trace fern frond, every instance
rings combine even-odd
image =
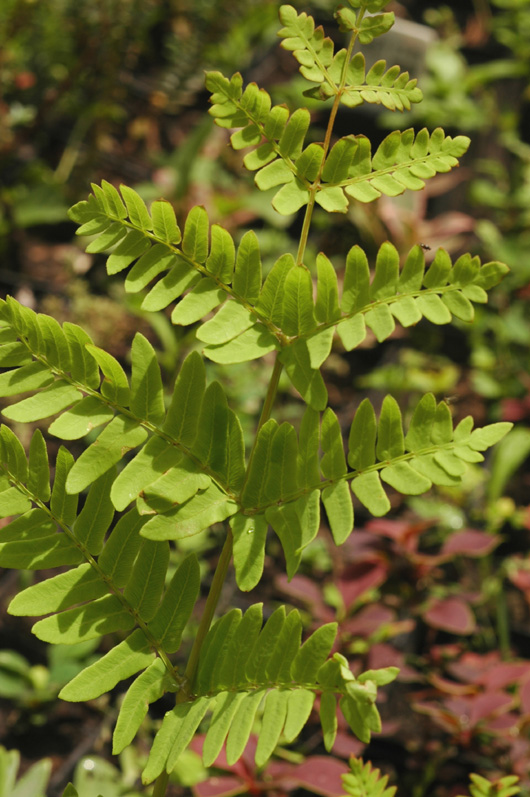
[[[94,346],[87,335],[81,354],[93,364],[76,371],[73,366],[74,357],[81,356],[79,338],[65,333],[58,324],[53,331],[53,341],[65,344],[50,357],[48,317],[39,315],[8,298],[2,306],[3,328],[20,339],[19,361],[27,362],[26,353],[35,358],[34,362],[8,371],[0,376],[0,394],[38,391],[8,407],[4,413],[9,419],[28,422],[59,414],[48,429],[53,434],[69,440],[84,436],[91,428],[101,428],[98,437],[69,468],[66,489],[69,496],[74,496],[104,477],[123,457],[125,451],[139,450],[117,476],[112,476],[111,505],[121,512],[135,499],[140,513],[149,516],[144,533],[154,539],[172,538],[180,523],[183,536],[187,536],[231,515],[237,508],[231,497],[237,494],[244,478],[245,464],[242,429],[219,384],[215,382],[206,389],[204,364],[196,352],[188,356],[178,374],[169,409],[165,410],[160,370],[152,345],[138,332],[132,344],[132,367],[130,383],[119,363],[105,351]],[[27,369],[39,365],[37,381],[26,379]],[[65,398],[58,402],[47,400],[54,388]],[[41,476],[33,466],[31,471],[36,490]],[[43,441],[37,436],[32,445],[42,447]],[[46,368],[49,379],[42,380]],[[100,379],[99,370],[104,377],[99,390]]]
[[[288,576],[292,577],[298,568],[302,551],[316,535],[319,527],[319,498],[323,502],[335,541],[340,545],[352,531],[354,518],[351,494],[347,482],[358,500],[375,516],[385,515],[390,509],[386,485],[405,495],[423,494],[434,485],[449,486],[459,484],[468,464],[483,461],[482,452],[506,435],[511,427],[510,423],[497,423],[474,431],[472,417],[467,417],[454,428],[448,405],[427,393],[415,407],[406,435],[398,403],[390,396],[385,397],[378,420],[371,402],[364,399],[351,422],[346,453],[338,420],[331,408],[326,410],[321,420],[320,445],[323,453],[320,468],[324,481],[317,477],[318,425],[315,412],[309,409],[302,425],[299,444],[291,426],[270,420],[261,427],[241,498],[242,509],[248,520],[232,520],[237,555],[235,562],[238,584],[243,589],[252,587],[259,565],[249,563],[250,553],[262,549],[265,543],[266,523],[270,524],[280,538],[286,559]],[[296,461],[299,468],[289,470],[286,463]]]
[[[322,176],[315,199],[325,210],[347,212],[349,197],[368,203],[382,195],[395,196],[408,189],[418,190],[424,187],[424,180],[440,172],[446,172],[458,165],[458,159],[467,149],[470,141],[466,136],[449,137],[439,127],[430,135],[425,128],[416,135],[412,129],[403,132],[395,131],[387,136],[372,156],[370,140],[363,136],[347,136],[337,142],[327,156],[321,173],[324,152],[321,144],[313,143],[303,147],[310,120],[307,109],[299,109],[290,116],[283,106],[271,107],[270,95],[252,83],[243,91],[241,76],[236,74],[230,81],[218,73],[207,73],[206,84],[213,96],[210,112],[222,127],[243,128],[230,136],[233,148],[258,147],[244,157],[246,169],[256,171],[255,182],[261,191],[281,186],[271,201],[275,209],[284,216],[295,212],[308,203],[313,182]],[[371,82],[369,90],[355,85],[344,94],[350,104],[358,104],[356,98],[370,97],[372,101],[395,105],[414,94],[415,86],[409,87],[409,94],[399,88],[409,78],[406,73],[396,78],[396,101],[386,88],[379,92],[376,84],[388,78],[388,73],[380,73],[382,61],[365,76]],[[360,70],[361,62],[354,60],[352,68]],[[391,79],[396,73],[389,69]],[[361,69],[364,75],[364,60]]]
[[[388,780],[388,776],[381,776],[380,770],[373,768],[371,762],[364,763],[362,759],[358,759],[351,757],[349,763],[351,772],[342,775],[342,783],[346,794],[352,797],[394,797],[396,791],[396,787],[387,787]]]
[[[296,609],[287,614],[284,607],[277,608],[262,628],[262,605],[252,605],[243,616],[240,610],[234,609],[212,626],[202,647],[197,674],[192,685],[193,697],[167,713],[155,741],[144,775],[145,782],[150,782],[164,770],[170,772],[208,711],[212,714],[203,749],[204,764],[211,766],[225,743],[228,763],[235,763],[243,753],[253,727],[254,720],[261,706],[261,727],[256,754],[257,766],[264,765],[281,739],[292,742],[306,724],[317,694],[335,695],[340,699],[347,721],[363,741],[368,741],[372,731],[380,730],[380,719],[374,704],[378,685],[392,681],[398,672],[396,668],[368,672],[355,679],[343,657],[337,654],[328,660],[336,634],[336,624],[323,625],[300,646],[302,622]],[[330,750],[335,736],[328,738]]]
[[[471,782],[469,788],[472,797],[502,797],[511,797],[520,793],[522,789],[518,786],[519,776],[506,776],[495,781],[491,781],[477,774],[473,773],[469,776]]]
[[[343,49],[334,55],[334,45],[331,39],[325,36],[321,26],[316,27],[313,18],[304,12],[298,14],[292,6],[285,5],[280,8],[280,20],[284,27],[277,33],[283,40],[281,44],[284,49],[291,51],[300,65],[300,73],[310,82],[319,84],[303,93],[315,99],[325,100],[339,94],[341,103],[349,107],[354,107],[364,102],[380,104],[390,110],[410,110],[411,104],[422,101],[422,92],[417,86],[417,81],[409,78],[408,72],[402,72],[397,65],[387,69],[385,60],[378,61],[367,73],[364,55],[359,52],[346,64],[347,50]],[[374,27],[373,18],[369,18],[355,26],[361,35],[373,34],[376,29],[381,29],[381,24]],[[349,9],[340,9],[337,14],[340,21],[348,16],[357,18]],[[383,25],[391,22],[388,15]]]
[[[251,230],[242,237],[237,250],[231,235],[216,223],[211,228],[205,208],[196,205],[188,214],[182,235],[171,205],[163,200],[153,202],[149,211],[138,194],[126,186],[120,186],[121,195],[109,182],[103,181],[102,186],[92,185],[93,192],[86,201],[80,202],[71,209],[70,217],[80,225],[77,234],[99,236],[87,245],[87,252],[104,252],[115,246],[107,261],[107,273],[114,274],[129,269],[125,282],[126,292],[138,292],[151,285],[142,303],[142,309],[149,311],[162,310],[186,294],[173,309],[171,319],[174,324],[191,325],[232,297],[235,301],[227,309],[229,315],[238,311],[249,320],[243,328],[249,330],[259,319],[261,323],[259,340],[254,347],[258,350],[272,351],[278,345],[274,327],[254,312],[253,307],[261,288],[261,264],[258,240]]]
[[[199,567],[195,555],[184,558],[166,587],[166,577],[169,561],[168,542],[155,542],[138,536],[146,521],[133,508],[112,526],[114,511],[110,496],[114,473],[108,472],[92,485],[82,510],[77,512],[77,497],[66,494],[65,483],[74,462],[64,449],[59,449],[54,486],[48,501],[42,500],[43,473],[47,472],[47,455],[40,443],[32,445],[32,464],[37,463],[40,474],[38,492],[34,492],[27,462],[23,462],[17,439],[6,426],[0,429],[2,472],[1,500],[6,514],[19,516],[2,529],[0,548],[0,567],[36,570],[67,565],[70,569],[22,590],[11,602],[7,611],[16,616],[47,616],[35,623],[33,630],[37,637],[51,644],[73,644],[118,631],[125,632],[126,638],[96,662],[79,673],[59,694],[63,699],[79,701],[97,697],[113,688],[117,683],[149,668],[142,681],[157,699],[152,673],[156,672],[164,689],[177,688],[181,680],[167,657],[179,649],[183,630],[191,615],[199,590]],[[128,732],[137,720],[127,717]],[[134,718],[141,713],[135,706]],[[41,438],[36,431],[33,440]]]

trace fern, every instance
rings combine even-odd
[[[263,280],[258,236],[250,230],[237,242],[198,205],[190,210],[181,228],[170,204],[160,199],[148,207],[133,189],[104,182],[70,211],[91,253],[111,252],[106,261],[109,275],[123,274],[126,292],[143,293],[142,308],[151,313],[171,307],[172,324],[194,328],[205,358],[227,365],[254,360],[274,352],[275,363],[250,451],[246,451],[241,424],[219,381],[208,382],[203,355],[193,350],[184,360],[167,397],[154,348],[139,332],[130,346],[130,374],[80,327],[30,310],[10,297],[0,303],[0,397],[13,400],[2,413],[15,424],[47,421],[47,434],[64,442],[91,439],[77,459],[62,445],[50,467],[46,438],[37,428],[27,451],[7,425],[0,429],[0,517],[12,518],[0,532],[0,566],[29,570],[63,569],[18,593],[9,606],[11,614],[41,617],[32,630],[44,642],[70,644],[121,632],[121,640],[62,689],[64,700],[90,700],[134,677],[123,700],[114,732],[115,754],[133,742],[151,704],[167,693],[175,693],[175,707],[167,712],[157,733],[143,776],[161,796],[171,770],[200,727],[205,730],[204,761],[211,765],[224,745],[229,764],[240,759],[258,717],[261,725],[255,763],[264,765],[279,743],[292,743],[304,727],[318,697],[324,744],[331,751],[336,736],[338,706],[353,733],[365,743],[380,729],[376,690],[396,678],[395,667],[353,675],[346,659],[333,651],[337,626],[321,626],[302,643],[303,628],[299,613],[280,607],[264,622],[260,603],[215,618],[219,594],[232,560],[239,590],[251,591],[261,580],[269,526],[281,541],[289,579],[298,571],[303,551],[319,533],[323,505],[336,545],[343,544],[354,528],[353,496],[375,517],[390,511],[389,488],[407,496],[460,483],[468,465],[483,461],[482,453],[505,435],[511,424],[499,423],[475,430],[470,416],[454,427],[448,404],[424,395],[405,425],[397,401],[387,395],[378,414],[368,399],[361,403],[344,433],[331,408],[320,369],[330,354],[335,332],[346,351],[361,345],[370,329],[379,343],[393,333],[396,322],[407,328],[424,318],[435,324],[473,320],[473,303],[482,303],[508,269],[466,254],[455,261],[441,248],[427,270],[421,246],[414,247],[402,262],[392,243],[383,243],[372,265],[357,244],[346,255],[340,289],[335,266],[323,252],[307,264],[306,249],[315,203],[328,211],[346,212],[351,200],[365,202],[423,188],[426,179],[455,167],[470,142],[464,137],[446,137],[442,130],[392,132],[373,153],[368,138],[351,134],[332,143],[333,122],[340,104],[378,103],[400,111],[421,100],[421,92],[409,75],[380,61],[366,72],[364,57],[353,48],[383,34],[394,21],[383,0],[350,0],[350,7],[337,10],[340,29],[347,33],[347,47],[338,51],[308,15],[283,5],[280,11],[282,45],[296,57],[310,96],[334,102],[324,142],[305,144],[311,116],[307,110],[274,106],[265,90],[210,71],[206,77],[216,123],[230,130],[233,148],[249,150],[243,159],[260,190],[277,189],[271,203],[280,214],[306,208],[297,253],[281,253]],[[200,567],[196,555],[175,553],[178,568],[168,570],[174,542],[203,532],[215,524],[224,524],[225,540],[188,661],[183,663],[182,638],[200,596]],[[271,417],[282,370],[307,405],[298,429]],[[355,763],[345,783],[348,793],[392,797],[393,791],[371,766]]]

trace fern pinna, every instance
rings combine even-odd
[[[2,517],[17,516],[0,531],[0,566],[33,570],[61,567],[63,571],[20,592],[9,605],[12,615],[47,615],[33,626],[34,633],[46,642],[69,644],[120,631],[125,638],[73,679],[60,693],[65,700],[89,700],[136,675],[122,703],[114,734],[115,753],[132,742],[152,702],[173,691],[177,700],[162,722],[144,772],[145,783],[156,780],[155,794],[163,795],[167,777],[208,713],[212,713],[204,746],[205,764],[213,763],[224,744],[229,763],[241,757],[258,714],[261,720],[256,762],[264,765],[280,741],[293,742],[307,721],[318,695],[324,744],[331,751],[337,728],[337,702],[351,730],[366,743],[380,728],[376,689],[396,677],[395,667],[353,675],[347,661],[333,650],[337,626],[323,625],[303,642],[300,614],[280,607],[263,623],[261,604],[231,611],[213,622],[220,589],[232,560],[239,589],[249,591],[260,581],[269,526],[281,541],[289,578],[297,572],[303,551],[319,532],[322,504],[336,544],[344,543],[354,528],[353,495],[375,517],[390,510],[389,488],[409,496],[460,482],[468,464],[482,461],[484,452],[510,429],[505,422],[474,430],[471,416],[454,427],[449,407],[429,394],[422,398],[405,426],[397,401],[387,395],[378,414],[367,399],[360,404],[344,437],[338,418],[330,408],[321,369],[337,335],[346,351],[361,345],[370,328],[378,341],[425,318],[436,325],[473,318],[473,303],[487,302],[487,293],[503,276],[507,267],[464,254],[454,261],[440,248],[427,270],[421,246],[415,246],[402,262],[393,244],[383,243],[373,264],[356,244],[346,255],[340,289],[334,265],[323,252],[307,264],[306,247],[315,203],[327,211],[346,212],[351,199],[363,202],[422,188],[427,178],[453,168],[470,143],[465,137],[447,138],[442,130],[392,132],[373,153],[368,138],[352,134],[332,142],[333,123],[340,104],[378,103],[400,111],[421,100],[421,91],[405,72],[380,60],[366,72],[364,57],[353,49],[386,32],[394,22],[384,0],[351,0],[336,13],[348,45],[339,52],[308,15],[285,5],[280,10],[282,45],[295,54],[311,98],[333,101],[324,142],[304,144],[311,118],[308,110],[274,106],[265,90],[210,71],[206,77],[216,123],[232,130],[231,145],[248,151],[243,160],[260,190],[277,189],[271,204],[282,215],[305,209],[298,251],[281,254],[263,279],[258,236],[249,230],[237,242],[199,206],[190,211],[181,230],[170,203],[159,199],[148,209],[136,191],[104,182],[70,211],[92,254],[112,250],[106,262],[108,274],[124,273],[126,292],[144,292],[142,308],[153,313],[171,307],[172,323],[195,327],[199,346],[185,358],[167,402],[156,352],[139,332],[132,343],[130,375],[79,326],[36,313],[8,297],[0,310],[0,396],[18,398],[2,412],[10,422],[32,423],[53,417],[47,433],[63,441],[82,439],[90,432],[92,441],[76,460],[65,446],[58,449],[52,487],[45,437],[36,429],[28,453],[7,425],[0,430]],[[246,453],[241,425],[219,381],[207,381],[204,357],[227,366],[272,354],[275,361],[254,442]],[[183,667],[176,654],[200,593],[198,557],[189,553],[169,577],[170,546],[224,521],[227,535],[188,662]],[[270,417],[283,369],[307,406],[298,428]]]

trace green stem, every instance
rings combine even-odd
[[[330,147],[332,134],[336,117],[340,104],[343,89],[346,81],[347,69],[359,32],[355,32],[350,41],[342,72],[341,79],[330,113],[323,144],[323,150],[320,168],[318,174],[311,187],[309,201],[306,208],[298,249],[296,262],[298,266],[302,266],[315,204],[316,196],[321,184],[322,174],[324,167],[326,158]],[[366,9],[361,9],[358,14],[357,21],[359,27]]]
[[[185,687],[178,693],[177,702],[181,702],[189,697],[197,670],[201,649],[211,624],[226,576],[232,555],[233,539],[231,531],[229,527],[227,536],[218,561],[199,626],[185,671]]]
[[[166,790],[169,778],[169,773],[163,772],[157,779],[155,782],[152,797],[164,797],[166,793]]]

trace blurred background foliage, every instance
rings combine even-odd
[[[389,237],[403,254],[416,243],[425,243],[428,261],[440,245],[456,256],[465,251],[506,262],[512,270],[485,307],[478,308],[475,324],[436,328],[423,322],[376,347],[373,339],[347,354],[337,346],[326,366],[330,402],[347,427],[353,410],[367,394],[375,404],[392,391],[405,411],[427,390],[449,400],[457,420],[471,413],[479,424],[497,420],[516,421],[517,427],[481,469],[472,469],[463,487],[407,501],[396,496],[394,520],[373,525],[359,510],[352,543],[337,553],[326,532],[304,553],[306,571],[288,586],[278,575],[281,553],[271,540],[264,583],[252,601],[288,599],[303,611],[308,624],[339,620],[343,653],[356,657],[361,667],[400,663],[403,677],[387,697],[384,734],[365,752],[402,787],[402,794],[448,796],[464,789],[469,770],[521,775],[524,796],[530,795],[530,86],[530,0],[403,0],[391,4],[399,20],[394,34],[366,48],[367,59],[395,61],[418,77],[426,99],[403,116],[369,106],[340,111],[336,134],[364,133],[377,143],[392,128],[441,126],[450,134],[469,134],[473,145],[458,171],[432,179],[423,192],[352,207],[346,216],[316,212],[308,260],[323,248],[341,270],[346,250],[359,241],[371,255]],[[265,268],[282,252],[294,249],[300,221],[275,217],[266,194],[256,191],[223,130],[213,128],[202,70],[241,71],[245,79],[266,86],[276,102],[305,103],[295,61],[277,46],[277,1],[270,0],[4,0],[0,3],[0,260],[1,289],[37,310],[83,325],[98,343],[123,360],[133,333],[140,328],[155,344],[168,381],[194,340],[193,331],[174,329],[164,313],[145,316],[134,296],[125,294],[119,279],[107,277],[101,256],[85,254],[66,215],[68,207],[86,196],[91,180],[130,184],[148,201],[164,196],[182,217],[196,203],[238,237],[250,226],[259,232]],[[54,766],[47,794],[54,797],[73,776],[82,797],[137,794],[138,761],[149,747],[151,729],[168,706],[157,707],[135,751],[112,764],[105,760],[117,695],[82,707],[58,702],[55,697],[63,684],[100,652],[92,647],[48,650],[2,610],[0,621],[0,743],[22,751],[22,769],[47,754]],[[250,440],[268,376],[262,365],[251,363],[226,371],[210,362],[210,378],[221,378]],[[291,789],[266,773],[225,773],[228,785],[240,777],[239,791],[216,790],[194,754],[173,777],[173,794],[288,793]],[[279,755],[294,768],[321,751],[316,733]],[[291,1],[300,10],[307,9],[335,37],[330,0]],[[44,791],[50,768],[40,765],[20,781],[20,797]],[[285,382],[277,416],[297,424],[299,405]],[[219,529],[190,543],[201,548],[207,582]],[[4,607],[20,579],[26,584],[31,575],[0,573],[0,602]],[[0,748],[0,780],[17,775],[18,757]],[[314,140],[320,139],[327,108],[310,100]],[[339,758],[363,751],[344,732],[335,752]],[[241,598],[229,584],[225,605]],[[291,768],[288,782],[305,795]],[[505,661],[519,668],[506,675]]]

